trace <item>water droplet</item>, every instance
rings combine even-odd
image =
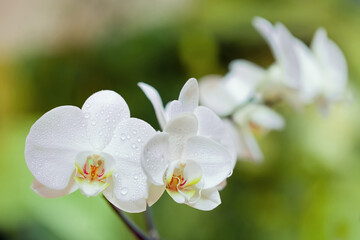
[[[126,138],[129,139],[130,139],[130,135],[127,135]]]
[[[87,120],[90,116],[90,114],[89,113],[85,113],[84,116]]]
[[[136,144],[132,144],[132,148],[135,149],[137,148]]]
[[[93,121],[90,123],[94,126],[97,124],[95,123],[97,122]]]
[[[121,189],[120,192],[122,195],[126,195],[128,193],[128,189],[125,187]]]
[[[136,174],[134,174],[134,180],[137,180],[138,179],[138,175]]]
[[[133,134],[136,135],[137,133],[136,129],[135,131],[134,129]]]
[[[139,138],[136,140],[140,143],[142,141],[141,138]]]
[[[126,138],[125,134],[121,134],[121,140],[125,140]]]
[[[86,108],[90,108],[90,104],[86,104]]]

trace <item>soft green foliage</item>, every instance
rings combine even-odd
[[[48,54],[41,52],[31,54],[10,62],[1,63],[0,74],[1,87],[0,130],[0,238],[21,239],[134,239],[102,197],[87,198],[78,192],[58,199],[43,199],[29,189],[33,178],[26,165],[23,154],[26,135],[34,122],[40,115],[57,106],[69,104],[80,106],[91,93],[103,89],[112,89],[121,94],[128,103],[133,116],[141,118],[158,128],[152,106],[135,83],[141,81],[146,82],[157,88],[166,101],[175,98],[181,87],[188,78],[214,73],[223,74],[231,60],[244,58],[265,66],[272,62],[271,54],[262,38],[251,26],[251,17],[259,15],[274,21],[282,21],[296,36],[309,43],[316,28],[320,26],[327,28],[329,35],[343,50],[350,68],[350,88],[355,98],[359,89],[360,66],[360,4],[356,1],[326,0],[318,1],[207,0],[190,2],[188,7],[175,17],[152,24],[137,22],[136,30],[124,27],[114,29],[89,47],[65,47]],[[166,194],[155,204],[153,209],[160,234],[165,239],[250,239],[283,240],[360,239],[360,104],[357,99],[335,106],[327,118],[320,117],[315,109],[310,108],[298,113],[281,105],[277,110],[286,116],[287,126],[283,132],[272,132],[265,137],[259,136],[266,160],[262,165],[245,162],[239,162],[221,195],[223,204],[211,212],[204,212],[175,203]],[[142,214],[134,214],[134,219],[143,227],[144,221]]]

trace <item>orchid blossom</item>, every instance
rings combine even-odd
[[[193,113],[197,117],[198,125],[198,135],[208,137],[217,142],[226,148],[230,154],[233,165],[235,165],[236,159],[236,150],[231,135],[221,119],[210,109],[203,106],[199,106],[199,87],[196,79],[192,78],[187,81],[180,92],[178,100],[169,101],[164,109],[164,107],[160,96],[156,89],[147,84],[143,83],[138,84],[151,102],[154,108],[159,124],[162,129],[165,129],[167,123],[177,116],[186,113]]]
[[[140,212],[146,210],[146,201],[150,206],[161,196],[157,192],[155,186],[149,185],[146,176],[141,168],[140,159],[144,144],[155,134],[155,130],[148,124],[140,119],[130,118],[129,108],[123,98],[113,91],[106,90],[95,93],[87,99],[81,109],[74,106],[61,106],[53,109],[43,115],[32,127],[26,139],[25,152],[26,162],[35,179],[31,188],[42,197],[59,197],[80,189],[82,193],[88,197],[97,195],[102,192],[107,199],[115,206],[128,212]],[[152,189],[152,195],[148,198],[148,188]]]
[[[149,179],[153,184],[158,186],[167,191],[170,196],[178,203],[183,203],[195,208],[202,210],[211,210],[221,203],[218,188],[232,172],[233,164],[228,151],[221,145],[210,138],[198,135],[199,128],[197,116],[189,112],[184,114],[180,114],[172,119],[166,124],[164,132],[158,133],[150,139],[144,148],[142,163],[143,168]]]

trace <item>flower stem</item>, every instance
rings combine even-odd
[[[155,240],[159,240],[160,239],[159,234],[156,228],[154,219],[152,211],[153,210],[149,207],[148,206],[145,213],[146,221],[150,237]]]
[[[148,237],[131,219],[127,217],[125,213],[112,204],[111,202],[106,199],[107,201],[110,205],[115,211],[121,219],[125,224],[130,231],[140,240],[152,240],[152,238]]]

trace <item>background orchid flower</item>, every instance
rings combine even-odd
[[[231,132],[233,137],[236,144],[237,152],[239,159],[247,159],[259,162],[263,160],[263,155],[259,146],[253,134],[265,134],[271,130],[282,130],[285,126],[285,122],[282,116],[277,113],[270,108],[264,105],[252,103],[245,106],[237,111],[232,117],[232,121],[228,120],[226,124],[232,130]]]
[[[149,140],[144,149],[142,160],[142,166],[150,181],[155,185],[161,186],[163,190],[166,190],[169,194],[176,202],[185,204],[201,210],[210,210],[218,206],[221,202],[217,187],[231,174],[233,166],[229,152],[221,145],[207,137],[198,135],[199,128],[198,119],[193,113],[185,113],[177,116],[170,120],[162,133],[158,133]]]
[[[235,60],[230,64],[228,73],[223,77],[216,75],[209,75],[200,79],[200,95],[201,103],[209,107],[219,115],[224,116],[230,115],[239,107],[250,99],[255,96],[256,90],[258,86],[263,79],[264,78],[265,70],[255,64],[245,60]]]
[[[164,109],[164,107],[160,96],[156,89],[147,84],[143,83],[138,84],[153,105],[159,123],[162,129],[165,129],[168,122],[169,122],[177,116],[186,113],[193,113],[197,117],[198,125],[198,135],[208,137],[224,146],[228,150],[234,166],[236,162],[236,152],[233,140],[230,134],[226,128],[222,120],[210,109],[203,106],[199,106],[199,87],[196,79],[191,78],[184,85],[180,92],[178,100],[169,101]]]
[[[123,98],[115,92],[106,90],[95,93],[87,99],[81,109],[74,106],[61,106],[53,109],[46,113],[34,123],[26,139],[25,154],[26,163],[35,178],[32,187],[35,192],[44,197],[59,197],[70,193],[78,189],[86,196],[94,196],[102,192],[111,203],[119,208],[128,212],[140,212],[146,210],[146,199],[150,205],[155,202],[160,195],[153,194],[152,198],[148,199],[148,184],[146,176],[142,170],[140,162],[140,157],[143,146],[149,138],[155,134],[155,130],[148,124],[140,119],[130,118],[129,108]]]

